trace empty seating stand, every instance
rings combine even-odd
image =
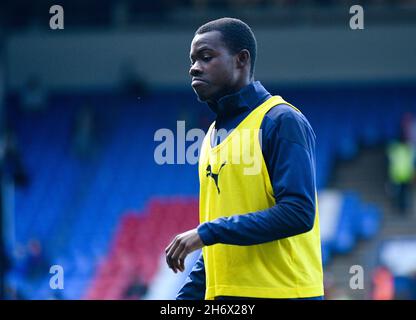
[[[134,277],[139,270],[145,281],[150,281],[154,272],[155,261],[168,241],[167,235],[181,230],[185,222],[175,218],[183,214],[176,203],[172,209],[157,213],[165,198],[179,197],[198,197],[197,165],[157,165],[154,158],[154,151],[159,142],[153,140],[157,129],[170,128],[176,135],[176,120],[187,120],[186,129],[201,127],[214,118],[207,107],[197,102],[191,90],[181,92],[157,92],[139,100],[101,93],[85,95],[58,94],[50,98],[48,109],[41,114],[25,114],[16,107],[15,99],[10,97],[7,110],[11,126],[15,129],[24,163],[29,173],[30,183],[27,189],[16,190],[15,221],[15,242],[23,246],[32,238],[40,239],[51,263],[63,265],[65,272],[65,289],[62,294],[64,299],[75,299],[95,296],[105,284],[113,280],[108,275],[115,270],[124,270],[124,275]],[[354,157],[359,145],[369,146],[398,137],[401,117],[405,112],[414,112],[416,104],[415,90],[411,87],[392,86],[384,88],[335,88],[270,89],[301,109],[309,120],[316,134],[317,189],[325,190],[333,165],[337,159]],[[77,111],[84,105],[85,101],[90,101],[99,117],[101,130],[95,155],[89,162],[76,157],[71,151],[73,126]],[[377,209],[371,206],[361,211],[370,212],[356,229],[356,235],[370,238],[378,226],[370,216],[377,216]],[[28,294],[27,298],[49,298],[48,273]],[[106,297],[119,297],[128,281],[117,272],[118,284],[106,293]],[[354,241],[347,235],[334,246],[340,251],[348,250]],[[13,278],[25,288],[30,279],[14,269]],[[128,249],[142,253],[142,259],[136,259],[125,253]],[[139,227],[125,227],[137,219]],[[346,217],[344,223],[348,226],[351,218]],[[158,222],[164,220],[169,221],[167,226]],[[162,220],[153,221],[153,214]],[[122,245],[114,245],[112,238]],[[125,228],[134,231],[121,232]],[[107,264],[102,261],[116,261]]]

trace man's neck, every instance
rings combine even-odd
[[[227,90],[219,97],[213,100],[209,101],[207,101],[208,104],[215,105],[220,101],[223,97],[235,94],[245,87],[247,86],[255,80],[253,79],[248,79],[248,78],[240,82],[233,87]]]

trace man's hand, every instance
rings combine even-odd
[[[166,261],[168,265],[176,274],[178,270],[183,272],[185,268],[184,263],[186,256],[190,253],[194,251],[203,247],[204,245],[198,233],[196,228],[178,235],[177,235],[165,250],[166,254]]]

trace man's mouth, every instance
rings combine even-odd
[[[206,85],[207,83],[208,82],[204,80],[199,78],[193,78],[192,81],[191,85],[192,87],[196,87],[202,85]]]

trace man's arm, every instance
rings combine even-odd
[[[237,245],[254,245],[297,235],[311,230],[314,224],[315,212],[315,134],[303,116],[291,110],[289,106],[279,106],[270,110],[262,123],[263,137],[263,152],[276,199],[276,205],[268,209],[251,213],[220,218],[213,221],[202,224],[198,227],[198,233],[204,245],[210,245],[218,243]]]
[[[205,297],[206,282],[205,275],[205,269],[203,257],[202,252],[201,252],[200,256],[196,262],[190,273],[186,279],[184,285],[179,291],[177,295],[176,300],[203,300]]]

